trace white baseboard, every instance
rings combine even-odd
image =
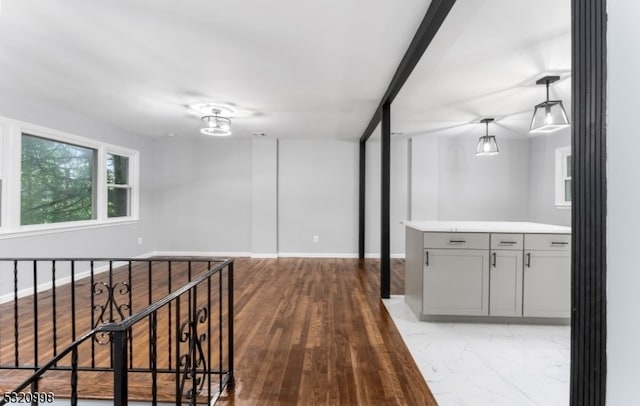
[[[222,257],[247,257],[257,259],[297,258],[358,258],[358,253],[319,253],[297,252],[282,252],[267,254],[243,252],[208,252],[196,251],[192,252],[188,251],[156,251],[146,255],[149,256],[199,256]],[[367,253],[364,258],[380,259],[380,253]],[[405,253],[397,253],[391,254],[391,258],[396,259],[405,259]]]
[[[271,254],[257,253],[259,254],[252,254],[249,256],[253,259],[276,259],[278,258],[278,254],[275,253]]]
[[[230,258],[247,257],[257,259],[297,258],[346,258],[351,259],[358,258],[358,254],[354,253],[309,253],[287,252],[280,252],[276,254],[254,254],[247,252],[225,252],[203,251],[154,251],[133,257],[133,259],[137,258],[142,259],[158,256],[176,257],[189,256],[198,257],[198,256],[222,258]],[[33,287],[28,287],[22,289],[17,292],[17,297],[20,298],[33,295],[34,291]],[[52,281],[46,281],[38,284],[36,290],[38,292],[49,290],[53,287]],[[13,292],[0,295],[0,304],[13,301],[16,293]],[[71,283],[71,275],[56,279],[56,286],[62,286]],[[75,281],[91,276],[91,270],[85,270],[75,273]],[[99,274],[109,270],[109,265],[105,265],[94,268],[94,274]],[[374,259],[380,258],[380,254],[372,253],[367,253],[364,257]],[[405,259],[405,254],[391,254],[391,258],[398,259]],[[113,262],[114,268],[128,264],[125,262]]]
[[[303,253],[293,252],[295,253],[287,252],[280,252],[277,257],[288,258],[358,258],[358,254],[352,253]]]
[[[24,297],[31,296],[35,293],[33,287],[27,287],[17,291],[17,295],[18,299]],[[38,284],[36,288],[36,292],[42,292],[53,288],[53,281],[47,281]],[[13,301],[16,295],[14,291],[0,296],[0,304]],[[71,283],[71,275],[56,279],[56,287],[64,286]],[[91,276],[91,269],[75,273],[75,280],[77,281]],[[104,266],[95,267],[93,271],[94,275],[100,274],[108,271],[110,267],[107,265],[102,265]],[[126,265],[127,265],[127,262],[117,261],[112,264],[113,269]],[[135,258],[142,258],[141,255]],[[97,262],[103,262],[102,260]]]
[[[379,253],[365,253],[365,258],[374,259],[378,259],[381,257]],[[392,254],[389,256],[393,259],[405,259],[405,254]]]
[[[220,257],[251,257],[252,254],[248,252],[228,252],[206,251],[155,251],[151,253],[151,256],[189,256]]]

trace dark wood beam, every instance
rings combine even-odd
[[[359,151],[359,259],[365,259],[365,211],[366,189],[366,142],[360,142]]]
[[[391,142],[390,137],[391,133],[390,120],[390,104],[388,103],[383,105],[382,114],[382,121],[381,164],[381,251],[381,265],[380,270],[381,298],[390,298],[390,275],[391,271],[390,252],[390,158]]]
[[[360,138],[361,142],[366,142],[377,126],[380,121],[382,108],[383,104],[391,104],[416,66],[442,24],[455,2],[455,0],[433,0],[430,5],[419,27],[401,61],[384,95],[381,100],[363,134]]]

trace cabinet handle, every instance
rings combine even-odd
[[[429,253],[427,250],[425,253],[425,266],[429,267]]]
[[[491,255],[493,255],[493,266],[495,269],[496,265],[496,254],[495,252]]]
[[[527,260],[526,266],[529,268],[530,268],[531,262],[531,254],[529,253],[526,254]]]
[[[500,241],[500,244],[515,244],[518,242],[514,241]]]
[[[466,241],[464,240],[451,240],[448,242],[453,243],[466,243]]]
[[[567,245],[570,243],[566,242],[557,242],[553,241],[555,242],[551,242],[551,245]]]

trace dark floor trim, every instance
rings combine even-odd
[[[606,395],[606,199],[606,0],[572,0],[572,111],[573,199],[572,222],[572,308],[570,405],[575,406],[587,406],[605,405]]]

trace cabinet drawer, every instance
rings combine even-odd
[[[571,234],[525,234],[525,250],[543,250],[566,251],[571,249]]]
[[[448,248],[471,249],[489,249],[489,233],[458,233],[436,232],[428,232],[424,234],[424,248]]]
[[[523,250],[523,234],[513,234],[491,233],[491,250]]]

